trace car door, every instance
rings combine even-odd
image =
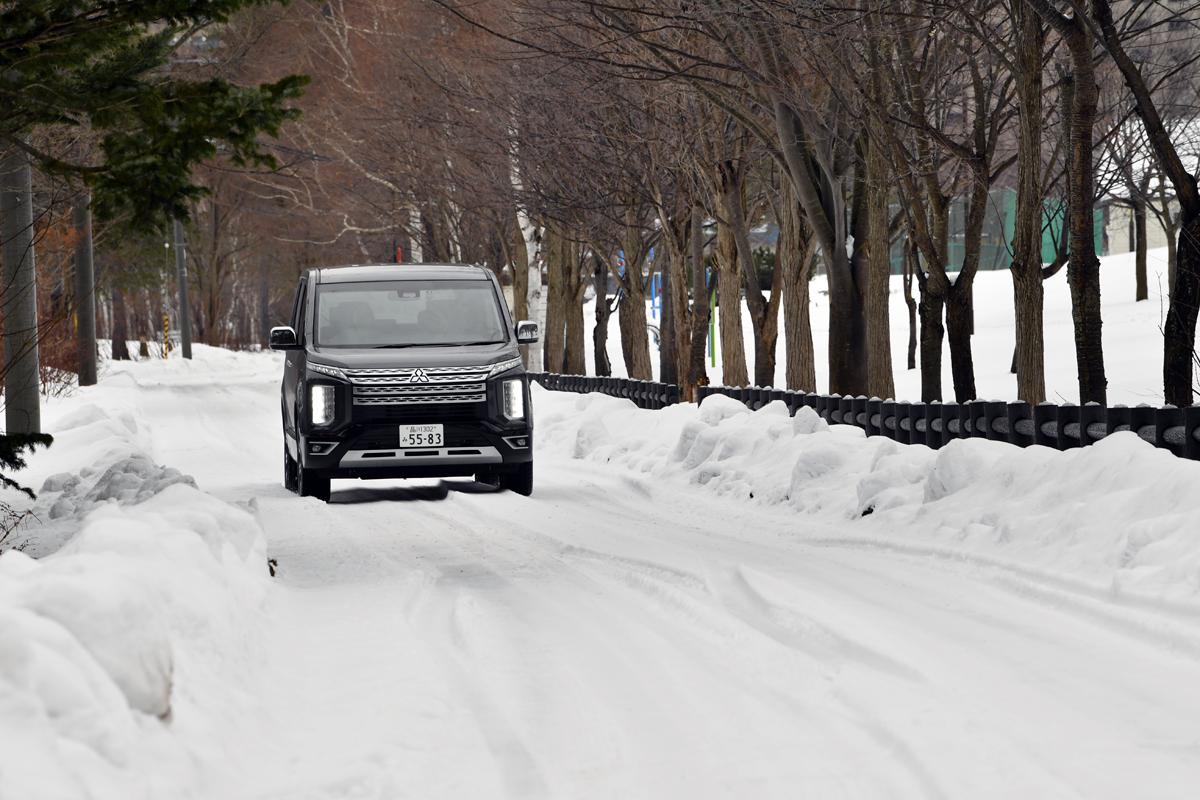
[[[305,334],[304,329],[307,294],[307,278],[302,278],[299,284],[289,324],[296,331],[297,339],[303,349],[285,351],[285,364],[282,394],[285,432],[292,437],[297,437],[297,420],[295,414],[297,406],[297,395],[303,383]]]

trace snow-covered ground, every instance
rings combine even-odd
[[[1104,347],[1110,404],[1162,404],[1162,325],[1166,310],[1166,248],[1148,252],[1149,300],[1135,303],[1134,255],[1130,253],[1102,258],[1102,303]],[[1012,278],[1007,270],[979,272],[975,284],[976,332],[972,340],[978,394],[984,399],[1016,399],[1016,377],[1010,373],[1014,344],[1014,322]],[[1045,355],[1048,399],[1057,402],[1079,402],[1070,297],[1065,269],[1045,283]],[[899,277],[893,277],[889,311],[896,394],[899,399],[920,400],[920,370],[907,370],[908,314]],[[828,302],[826,277],[816,275],[811,286],[811,309],[818,388],[827,392]],[[618,322],[614,314],[610,321],[608,352],[614,375],[626,375],[621,356]],[[749,374],[753,376],[752,326],[744,304],[742,310]],[[595,308],[590,302],[585,309],[588,348],[587,361],[589,373],[594,375],[594,359],[590,347]],[[953,391],[948,346],[943,344],[943,387],[949,399]],[[775,384],[784,387],[784,346],[781,323]],[[723,383],[719,347],[716,367],[708,366],[711,383]],[[657,351],[652,349],[652,360],[657,373]]]
[[[107,484],[101,471],[51,482],[38,507],[61,551],[35,562],[13,551],[0,558],[0,798],[481,798],[936,797],[1191,798],[1200,775],[1200,495],[1200,468],[1122,435],[1072,454],[963,440],[935,454],[769,408],[752,414],[722,398],[650,413],[611,398],[537,392],[537,487],[529,499],[465,482],[335,482],[331,505],[290,495],[280,487],[279,358],[197,348],[197,360],[110,365],[100,385],[52,405],[46,414],[60,442],[32,461],[29,482],[95,465],[125,464]],[[265,557],[277,562],[276,578],[265,578]]]

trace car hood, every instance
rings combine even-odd
[[[496,344],[461,346],[353,349],[349,348],[316,348],[312,354],[314,361],[345,369],[400,369],[421,367],[484,366],[517,357],[519,352],[514,342]]]

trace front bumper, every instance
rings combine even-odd
[[[299,446],[303,467],[332,478],[394,478],[460,476],[532,461],[532,430],[531,415],[527,399],[525,420],[513,422],[500,418],[490,399],[483,403],[437,404],[413,406],[349,406],[339,423],[324,430],[311,428],[301,432]],[[445,439],[442,447],[400,448],[399,425],[443,424]]]

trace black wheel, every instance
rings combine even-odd
[[[501,474],[500,487],[524,496],[531,496],[533,488],[533,462],[531,461],[517,466]]]
[[[317,474],[315,470],[301,468],[297,470],[298,480],[298,494],[303,497],[313,497],[324,502],[329,502],[331,490],[331,481],[329,477]]]
[[[290,456],[285,443],[283,455],[284,459],[283,470],[283,484],[285,489],[292,492],[298,492],[298,466],[296,461]]]

